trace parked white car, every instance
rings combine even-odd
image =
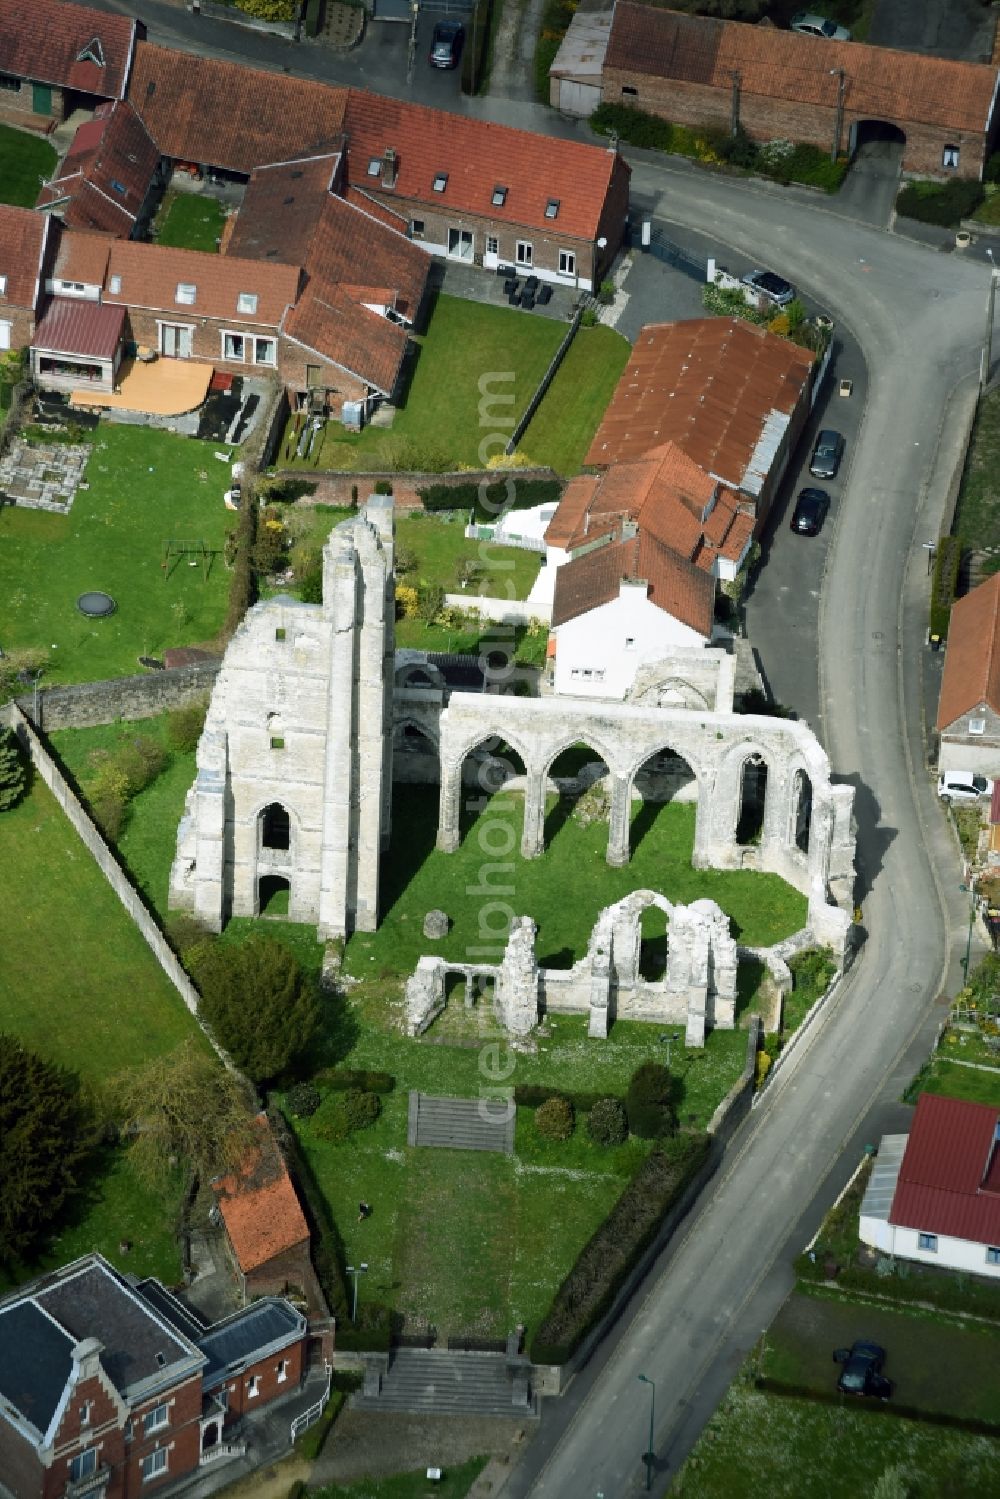
[[[945,771],[938,778],[938,795],[946,802],[974,801],[992,795],[993,782],[990,778],[969,772],[953,771]]]
[[[845,42],[851,40],[851,31],[827,18],[815,14],[800,12],[791,17],[790,29],[801,34],[816,36],[821,38]]]

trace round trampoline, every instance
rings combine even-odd
[[[101,591],[89,591],[80,595],[77,600],[77,608],[84,615],[91,618],[99,618],[108,616],[114,613],[117,607],[114,599],[106,593]]]

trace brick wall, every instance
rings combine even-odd
[[[302,1379],[304,1367],[305,1336],[295,1343],[255,1363],[227,1381],[229,1420],[235,1420],[248,1411],[257,1409],[274,1399],[294,1391]],[[256,1376],[258,1380],[258,1392],[256,1396],[249,1396],[251,1380]],[[287,1364],[285,1380],[278,1379],[279,1366],[283,1360]]]
[[[15,1499],[43,1499],[43,1471],[33,1448],[13,1428],[6,1420],[0,1418],[0,1472],[3,1482]]]
[[[128,316],[132,337],[136,342],[156,349],[160,348],[159,325],[164,323],[190,327],[192,331],[192,358],[210,363],[217,369],[235,374],[264,373],[274,369],[275,365],[255,364],[252,360],[252,347],[248,342],[245,361],[226,361],[222,356],[222,335],[224,331],[242,334],[249,341],[252,337],[269,338],[277,342],[277,329],[247,323],[237,318],[227,319],[208,318],[198,312],[196,307],[178,306],[161,311],[129,307]]]
[[[730,128],[732,100],[730,90],[605,68],[603,78],[603,100],[610,103],[624,103],[693,129],[703,127]],[[837,78],[831,75],[829,106],[823,106],[741,93],[740,122],[752,138],[759,141],[783,138],[814,145],[827,151],[832,148],[836,126]],[[984,133],[961,132],[904,120],[888,120],[902,130],[906,138],[902,166],[904,172],[928,176],[980,177],[986,150]],[[851,126],[860,119],[852,110],[847,95],[841,137],[841,151],[849,150]],[[942,154],[945,144],[960,146],[960,165],[954,173],[943,171]]]
[[[611,266],[621,244],[628,216],[630,177],[631,173],[628,164],[619,156],[613,171],[609,192],[604,205],[598,227],[598,239],[603,238],[607,240],[607,248],[599,251],[595,274],[595,288]]]
[[[174,1389],[135,1407],[133,1413],[133,1439],[127,1451],[125,1493],[128,1499],[150,1492],[156,1492],[160,1486],[197,1468],[200,1455],[200,1420],[202,1409],[202,1379],[200,1373]],[[167,1470],[160,1479],[144,1481],[142,1475],[142,1460],[158,1448],[167,1448]],[[169,1424],[147,1435],[144,1430],[143,1417],[161,1403],[168,1403]]]
[[[33,86],[30,80],[25,79],[20,81],[19,89],[5,88],[0,92],[0,103],[5,113],[19,113],[29,116],[39,114],[35,107],[35,102]],[[47,112],[56,120],[63,120],[66,115],[64,90],[53,85],[50,90],[51,96],[51,109]]]
[[[330,391],[334,401],[361,400],[368,394],[370,387],[361,379],[328,360],[324,360],[320,355],[287,338],[282,337],[279,342],[279,373],[286,386],[293,391],[304,392],[308,389],[307,367],[318,366],[322,372],[320,383]]]
[[[9,340],[9,347],[13,350],[18,350],[26,347],[30,344],[34,329],[34,316],[30,310],[6,305],[0,298],[0,322],[7,322],[11,324]]]

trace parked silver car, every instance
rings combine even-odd
[[[851,40],[851,32],[846,28],[825,17],[811,13],[799,12],[791,18],[790,29],[801,34],[811,35],[826,39],[846,42]]]

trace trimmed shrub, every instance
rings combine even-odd
[[[465,21],[466,38],[461,60],[461,89],[464,94],[471,95],[478,93],[485,79],[487,64],[491,14],[491,0],[477,0]]]
[[[553,1303],[532,1340],[529,1353],[533,1363],[563,1364],[570,1358],[585,1336],[613,1306],[614,1298],[642,1254],[656,1237],[665,1215],[706,1160],[711,1142],[705,1133],[680,1135],[648,1156],[620,1196],[605,1221],[594,1233],[557,1291]]]
[[[379,1071],[329,1068],[318,1071],[314,1076],[314,1080],[317,1085],[328,1090],[343,1091],[354,1089],[364,1092],[380,1093],[390,1093],[394,1091],[396,1080],[392,1074]]]
[[[483,486],[473,481],[458,483],[454,485],[434,484],[419,490],[418,494],[426,511],[461,510],[473,512],[477,521],[495,522],[505,510],[530,508],[544,504],[557,503],[562,491],[562,482],[557,479],[519,479],[513,473],[508,479],[492,482]]]
[[[947,636],[951,609],[956,596],[962,553],[962,539],[951,535],[941,537],[937,544],[931,592],[930,619],[930,633],[943,639]]]
[[[623,1144],[628,1137],[628,1120],[625,1108],[620,1099],[612,1097],[597,1099],[586,1120],[586,1126],[589,1137],[598,1145],[607,1146],[617,1146]]]
[[[374,488],[374,494],[377,496],[392,496],[393,492],[393,486],[391,481],[383,479],[376,482]]]
[[[22,799],[28,784],[27,760],[12,729],[8,727],[0,727],[0,811],[10,810]]]
[[[238,627],[247,611],[257,601],[257,579],[253,561],[253,552],[256,535],[258,506],[249,486],[245,486],[235,529],[228,534],[225,553],[233,568],[230,584],[226,618],[222,636],[228,640]]]
[[[344,1143],[354,1133],[373,1125],[381,1113],[381,1102],[378,1094],[351,1089],[342,1093],[331,1093],[321,1102],[314,1115],[314,1130],[318,1137],[334,1144]]]
[[[553,1095],[537,1108],[534,1119],[535,1129],[543,1139],[556,1142],[567,1141],[572,1135],[575,1123],[573,1107],[567,1099]]]
[[[829,986],[837,969],[830,948],[810,948],[796,954],[790,959],[788,964],[793,976],[795,992],[802,995],[803,999],[811,1004],[823,994]]]
[[[323,9],[323,0],[306,0],[304,15],[304,28],[307,36],[313,38],[318,35]]]
[[[896,209],[899,214],[922,222],[945,227],[956,227],[963,218],[970,217],[983,201],[985,195],[981,183],[972,180],[955,179],[943,184],[920,181],[907,182],[896,199]]]
[[[208,697],[170,711],[167,716],[167,737],[171,748],[178,753],[188,753],[196,749],[203,729],[208,707]]]
[[[668,122],[650,113],[623,104],[603,103],[591,114],[589,124],[595,133],[607,136],[614,134],[621,140],[636,146],[670,152],[674,144],[674,127]]]
[[[290,1112],[296,1117],[310,1117],[317,1111],[322,1100],[319,1090],[310,1083],[304,1082],[293,1085],[286,1097],[286,1102]]]
[[[641,1139],[661,1139],[673,1133],[676,1122],[672,1104],[673,1084],[669,1070],[662,1064],[651,1061],[640,1065],[632,1075],[626,1097],[626,1107],[630,1132]]]
[[[551,1098],[556,1097],[567,1100],[577,1113],[586,1113],[607,1096],[602,1093],[591,1093],[561,1089],[553,1089],[551,1085],[524,1083],[514,1085],[514,1102],[519,1106],[534,1108],[541,1106]]]
[[[302,1457],[309,1461],[314,1461],[319,1455],[323,1448],[331,1430],[348,1397],[345,1391],[333,1388],[329,1400],[319,1419],[304,1431],[295,1443],[295,1450]],[[300,1479],[289,1493],[288,1499],[304,1499],[308,1492],[306,1482]]]

